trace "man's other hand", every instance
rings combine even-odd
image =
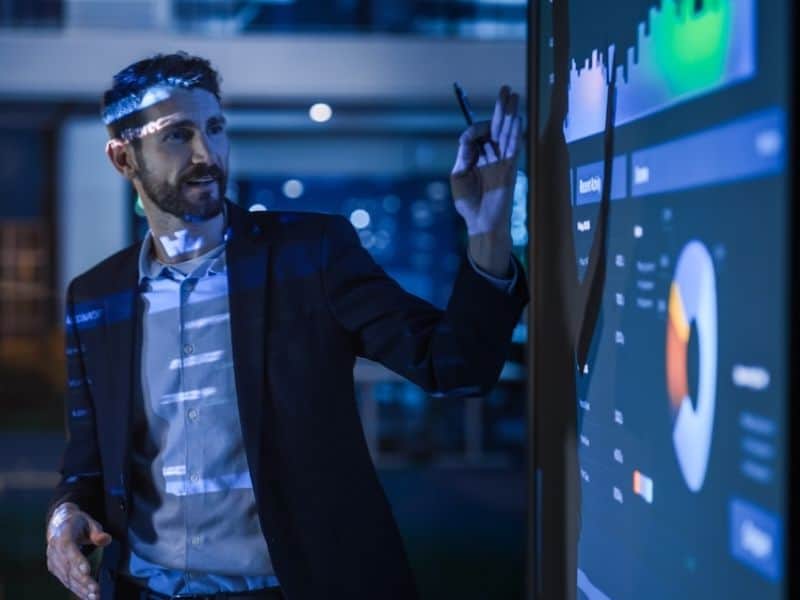
[[[66,587],[82,600],[98,600],[100,596],[98,583],[91,577],[89,562],[80,550],[79,545],[107,546],[111,541],[111,536],[103,530],[101,525],[73,503],[62,503],[54,511],[47,528],[47,568]]]

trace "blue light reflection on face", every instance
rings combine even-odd
[[[180,88],[189,89],[197,83],[201,77],[199,74],[191,78],[171,77],[166,78],[160,83],[134,94],[126,96],[111,104],[104,109],[102,118],[105,125],[109,125],[168,98],[170,88]]]

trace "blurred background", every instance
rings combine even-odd
[[[103,151],[107,136],[99,118],[99,97],[119,69],[152,53],[182,50],[208,58],[222,76],[222,91],[232,145],[228,196],[249,210],[315,210],[346,215],[357,229],[364,247],[407,289],[442,307],[446,303],[466,240],[463,225],[452,204],[447,180],[464,122],[452,92],[453,80],[464,86],[479,118],[488,118],[500,84],[508,83],[526,96],[526,0],[334,0],[322,3],[305,0],[0,0],[0,406],[0,586],[0,599],[69,597],[45,568],[44,518],[63,443],[63,296],[68,280],[103,258],[141,238],[147,229],[131,187],[109,165]],[[359,363],[355,370],[360,408],[368,441],[404,538],[424,598],[522,598],[524,586],[525,509],[525,319],[515,330],[513,350],[497,387],[488,396],[456,401],[434,399],[374,363]],[[516,254],[527,260],[526,175],[520,170],[511,221]]]

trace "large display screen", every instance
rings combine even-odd
[[[616,106],[605,281],[601,310],[587,364],[576,375],[581,506],[577,578],[578,597],[591,600],[674,599],[775,599],[786,597],[786,476],[789,322],[789,58],[789,2],[777,0],[569,0],[570,61],[568,111],[563,130],[569,152],[574,240],[579,276],[584,276],[596,227],[603,185],[604,138],[610,55],[617,58]],[[553,83],[553,1],[539,3],[539,124],[547,123]]]

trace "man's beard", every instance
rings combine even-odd
[[[139,175],[144,192],[160,210],[185,220],[194,221],[204,221],[209,220],[221,213],[223,208],[224,192],[226,188],[227,177],[217,166],[207,167],[198,167],[181,177],[176,184],[160,181],[151,181],[150,172],[143,163]],[[199,193],[195,193],[195,198],[191,201],[185,197],[182,191],[184,185],[188,180],[208,175],[215,177],[218,190],[215,198],[213,191],[206,191]]]

